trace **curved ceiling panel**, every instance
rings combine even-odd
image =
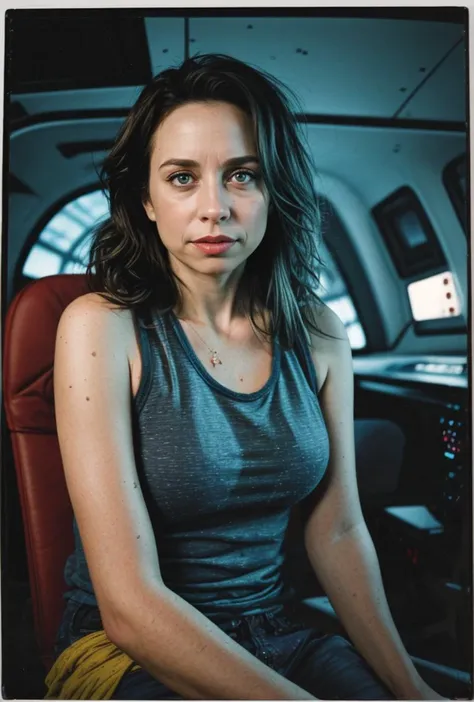
[[[294,89],[302,100],[305,112],[329,115],[352,115],[372,117],[392,117],[410,93],[418,87],[426,75],[461,37],[463,29],[461,25],[436,22],[401,20],[320,17],[314,18],[235,18],[191,18],[189,33],[191,50],[202,53],[213,52],[226,53],[253,64],[275,75]],[[447,72],[452,91],[458,94],[464,91],[463,74]],[[443,106],[434,101],[425,117],[429,119],[442,119],[445,112]],[[463,121],[463,114],[458,114],[454,118]]]
[[[147,17],[144,21],[147,38],[148,42],[151,68],[153,75],[173,65],[181,63],[184,59],[185,55],[185,22],[184,18]]]
[[[440,120],[466,122],[466,95],[467,91],[466,74],[466,46],[461,42],[451,53],[430,78],[417,92],[406,106],[400,113],[400,118],[419,119],[430,119],[432,114],[436,114],[436,118]]]

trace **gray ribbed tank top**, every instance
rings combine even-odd
[[[271,610],[288,597],[282,578],[284,544],[291,508],[314,490],[325,473],[329,455],[329,441],[317,397],[314,367],[307,346],[287,351],[274,342],[271,376],[263,388],[250,394],[231,391],[215,380],[199,360],[174,314],[169,313],[155,318],[154,330],[147,330],[140,325],[140,343],[142,359],[142,379],[134,403],[134,426],[138,475],[155,533],[163,581],[168,587],[212,619],[219,619],[221,615],[247,615]],[[68,560],[65,571],[66,582],[72,589],[65,596],[92,604],[96,602],[75,522],[76,551]]]

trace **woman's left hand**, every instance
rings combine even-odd
[[[445,697],[441,695],[428,686],[427,685],[427,689],[424,692],[422,697],[418,698],[424,700],[449,700],[450,698]]]
[[[449,700],[450,698],[445,697],[441,695],[434,690],[426,683],[421,679],[416,685],[414,690],[410,690],[404,698],[404,699],[415,700],[433,701],[434,700]]]

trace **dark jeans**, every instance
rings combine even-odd
[[[394,700],[393,696],[347,640],[340,635],[325,635],[304,625],[289,613],[283,612],[276,614],[263,614],[231,619],[217,625],[246,649],[268,666],[320,699],[369,700]],[[76,640],[87,634],[102,629],[99,609],[68,601],[57,639],[56,656]],[[184,698],[169,689],[144,670],[126,674],[116,689],[113,699],[144,700],[178,700]]]

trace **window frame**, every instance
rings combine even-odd
[[[347,293],[351,299],[357,314],[358,320],[362,327],[366,338],[366,346],[361,349],[352,349],[353,356],[362,356],[372,353],[388,351],[389,346],[385,331],[382,315],[358,252],[353,243],[350,235],[343,223],[336,208],[330,200],[319,194],[320,200],[329,216],[333,218],[333,228],[331,232],[331,236],[326,238],[325,232],[322,233],[323,242],[334,261],[344,281]],[[358,286],[356,291],[355,280]]]
[[[467,193],[469,190],[469,158],[468,153],[464,152],[452,160],[443,168],[442,177],[443,184],[466,237],[468,234],[468,200]],[[462,190],[459,184],[458,170],[460,165],[464,166],[466,182],[466,196],[463,195]]]
[[[15,294],[33,279],[23,274],[23,269],[29,255],[35,244],[39,243],[39,239],[41,234],[55,216],[65,207],[81,197],[99,190],[104,191],[99,180],[95,182],[74,190],[63,196],[47,209],[34,225],[25,242],[18,260],[13,278],[13,287]],[[49,248],[48,243],[41,242],[41,245],[45,244],[45,248]],[[57,252],[57,250],[51,247],[51,251]]]
[[[442,271],[447,264],[443,250],[428,216],[421,202],[413,189],[406,184],[393,192],[372,208],[372,214],[391,258],[401,279],[405,280],[428,272],[434,274]],[[397,216],[412,213],[416,216],[427,241],[417,246],[411,247],[404,241],[402,232],[396,221]]]
[[[365,339],[365,346],[357,348],[351,345],[352,355],[360,355],[365,353],[369,353],[369,343],[366,329],[361,320],[358,304],[350,290],[349,282],[342,272],[339,261],[329,247],[324,237],[322,237],[324,246],[331,260],[331,265],[327,267],[334,266],[336,275],[342,280],[344,287],[344,295],[333,295],[323,296],[320,291],[317,292],[319,299],[326,305],[331,308],[331,302],[345,298],[349,299],[357,317],[354,323],[360,325]],[[346,325],[343,320],[339,317],[347,330],[350,325]],[[321,278],[321,271],[319,277]],[[321,257],[324,259],[324,255]]]

